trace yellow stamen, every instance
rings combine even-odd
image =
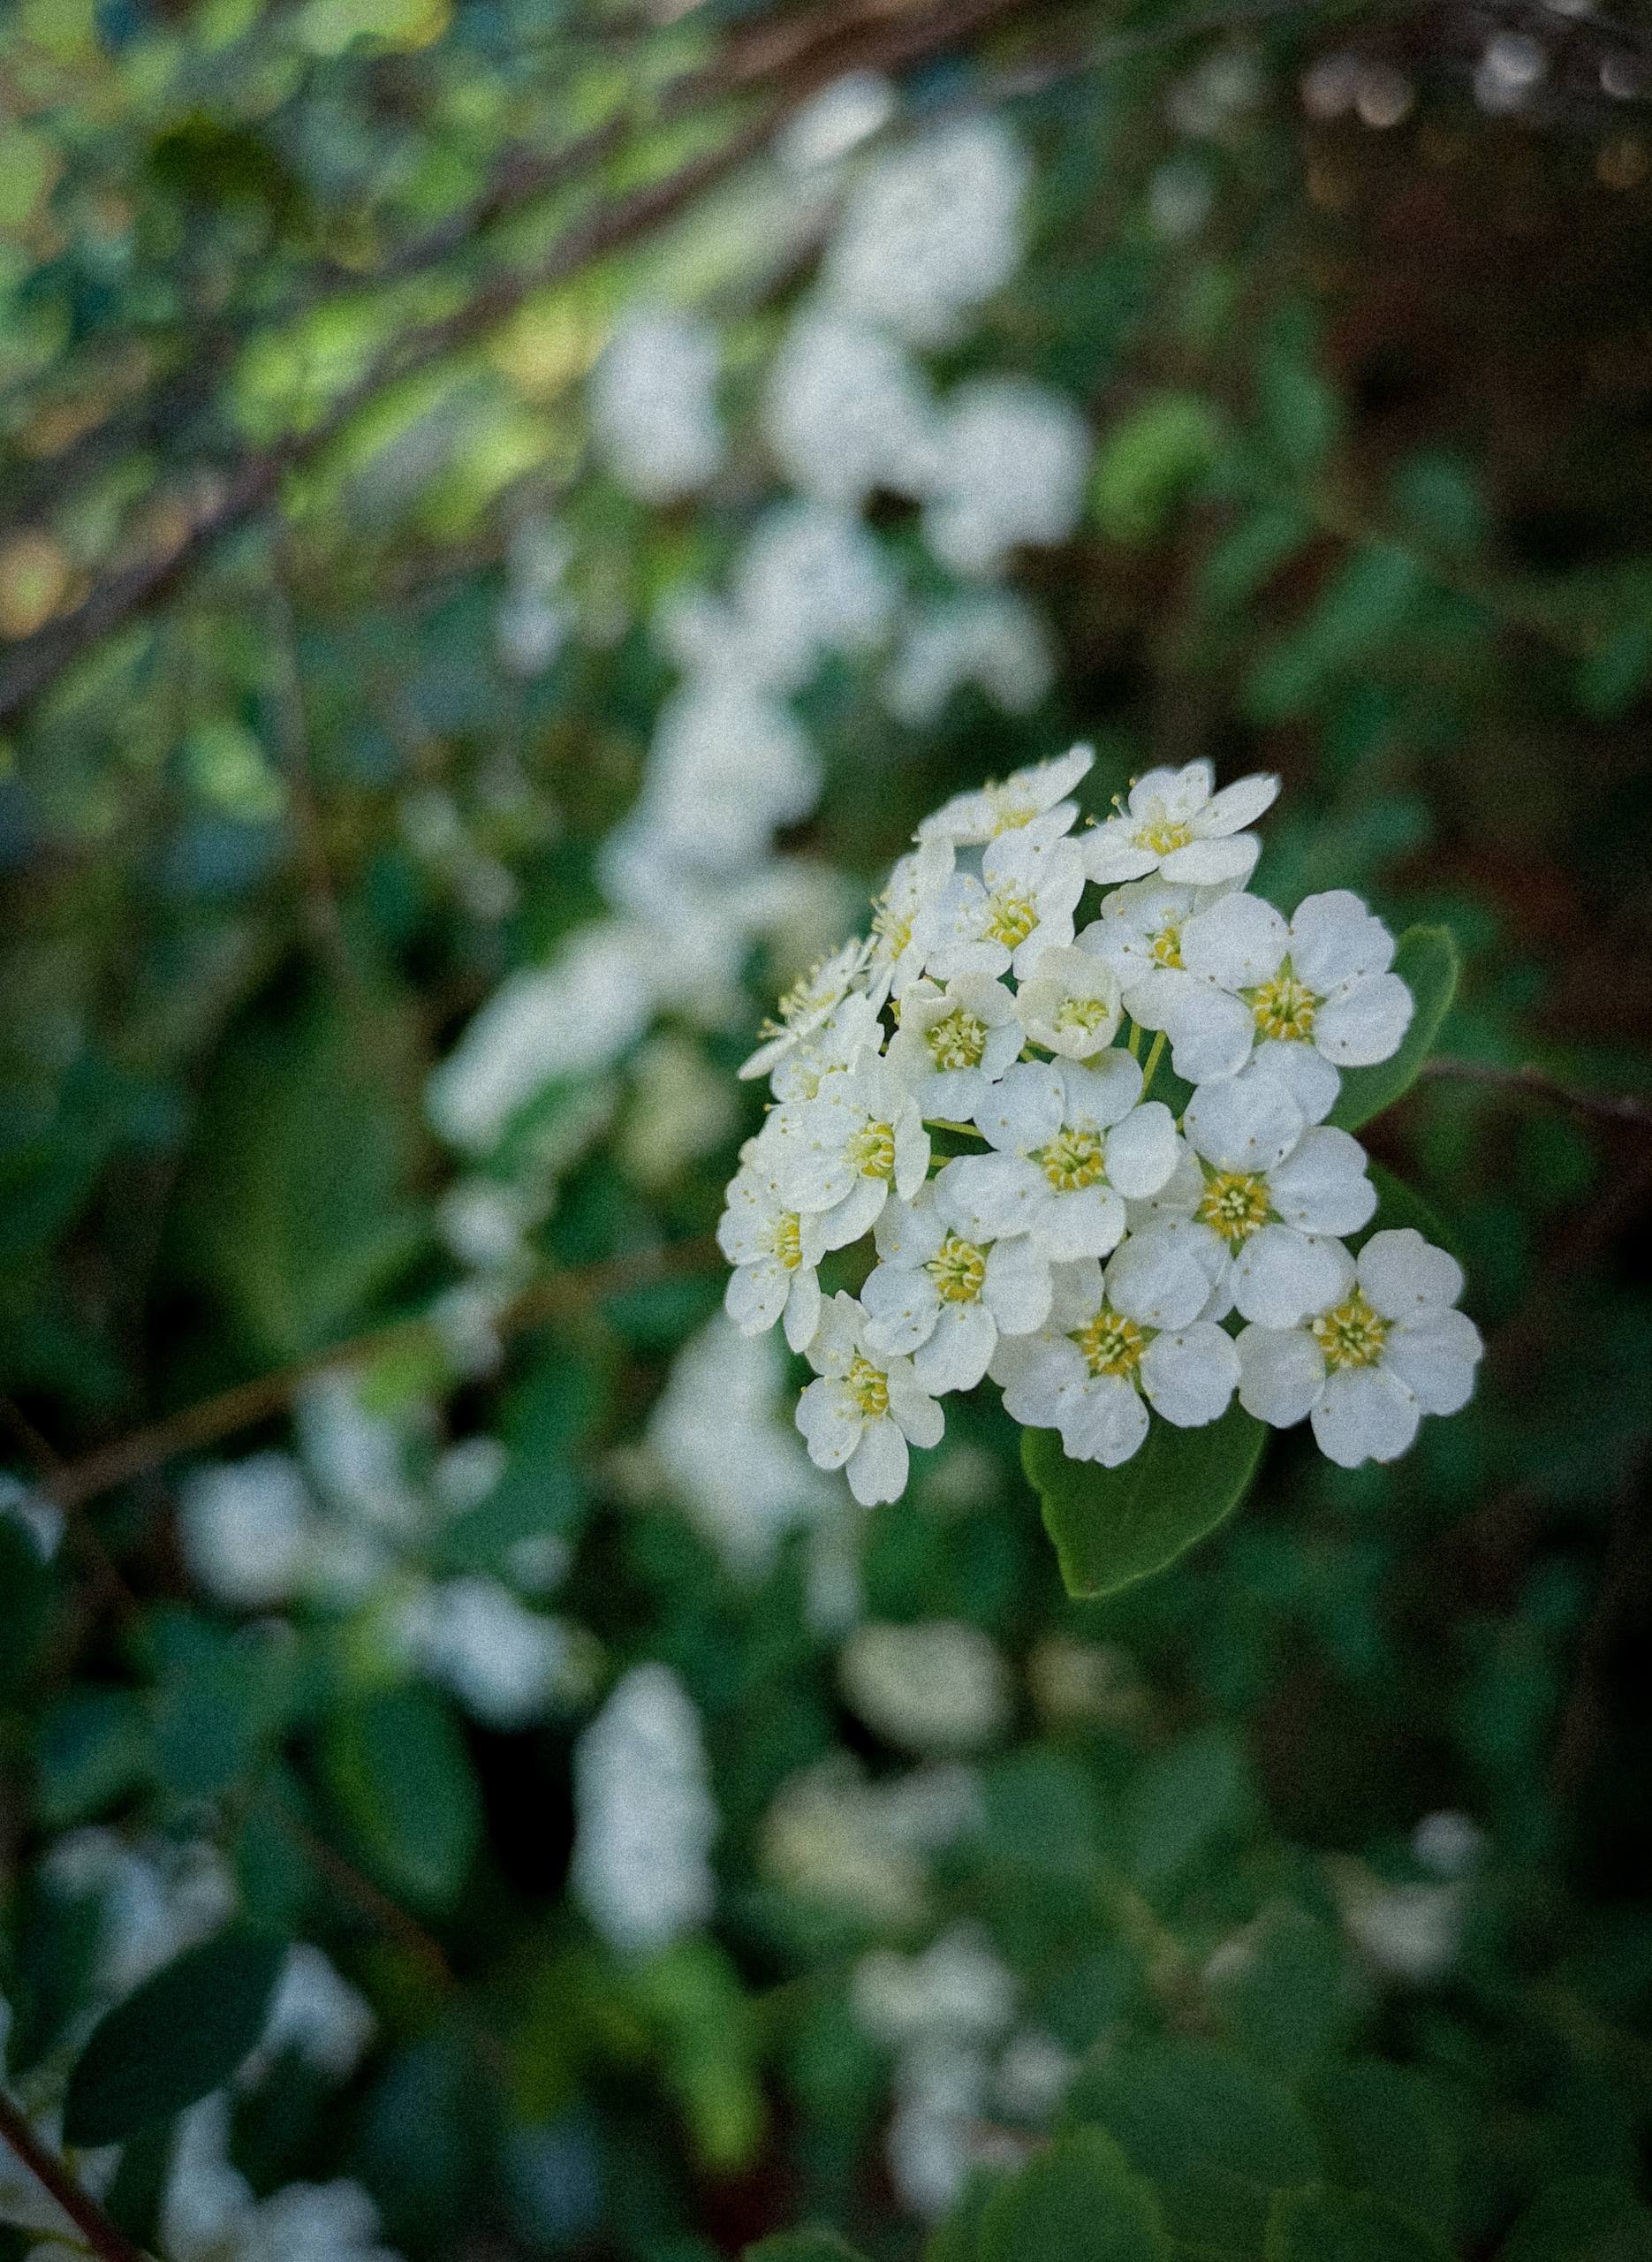
[[[1179,928],[1175,925],[1168,925],[1150,938],[1149,949],[1152,958],[1159,966],[1180,969],[1183,965],[1179,939]]]
[[[845,1158],[861,1174],[875,1179],[893,1180],[895,1166],[895,1141],[892,1127],[889,1123],[868,1123],[853,1135],[848,1143]]]
[[[1054,1140],[1031,1158],[1040,1165],[1049,1182],[1059,1191],[1071,1192],[1083,1189],[1103,1179],[1104,1173],[1104,1149],[1101,1137],[1096,1133],[1070,1127],[1063,1128]]]
[[[1071,1340],[1079,1347],[1092,1374],[1133,1377],[1148,1342],[1147,1333],[1138,1325],[1104,1303],[1083,1329],[1072,1332]]]
[[[957,1236],[949,1234],[934,1257],[928,1261],[924,1268],[933,1279],[941,1296],[951,1302],[966,1302],[977,1299],[983,1283],[986,1266],[985,1256],[979,1249]]]
[[[1377,1363],[1389,1332],[1389,1324],[1370,1305],[1357,1287],[1345,1303],[1313,1320],[1312,1332],[1329,1365],[1335,1369],[1367,1367]]]
[[[1310,1038],[1322,999],[1294,977],[1288,959],[1270,981],[1244,994],[1251,1005],[1257,1030],[1263,1037],[1284,1041],[1306,1042]]]
[[[889,1406],[888,1383],[885,1373],[876,1369],[864,1356],[856,1355],[848,1368],[845,1379],[857,1406],[865,1416],[874,1418],[886,1416]]]
[[[1028,899],[1001,890],[989,897],[989,915],[986,926],[986,934],[1012,950],[1019,945],[1039,923],[1037,907]]]
[[[982,1059],[988,1035],[987,1024],[962,1006],[956,1006],[928,1031],[928,1046],[937,1070],[975,1068]]]
[[[1263,1177],[1236,1172],[1208,1173],[1206,1189],[1197,1211],[1199,1218],[1214,1228],[1235,1252],[1269,1217],[1271,1207],[1269,1190]]]
[[[1108,1021],[1111,1009],[1103,998],[1070,996],[1064,999],[1054,1018],[1053,1026],[1058,1030],[1078,1029],[1090,1034]]]
[[[1135,836],[1136,845],[1162,858],[1189,845],[1194,837],[1191,826],[1183,822],[1176,821],[1161,813],[1155,821],[1138,829]]]
[[[802,1261],[800,1237],[800,1217],[795,1213],[782,1213],[777,1220],[774,1231],[774,1254],[784,1268],[789,1271],[799,1269]]]

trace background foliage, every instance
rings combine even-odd
[[[131,2235],[182,2262],[214,2255],[607,2256],[696,2262],[807,2219],[877,2256],[1021,2257],[1629,2256],[1650,2243],[1636,2177],[1652,2101],[1643,1696],[1630,1663],[1647,1612],[1649,898],[1645,743],[1652,663],[1652,39],[1641,17],[1562,7],[836,5],[612,11],[506,0],[19,0],[0,25],[0,1256],[7,1489],[0,1508],[0,1929],[6,2085]],[[905,1501],[862,1515],[811,1477],[773,1413],[781,1373],[709,1334],[723,1283],[708,1237],[755,1099],[731,1079],[764,999],[844,926],[928,807],[1083,733],[1111,787],[1159,759],[1284,773],[1259,886],[1359,888],[1391,922],[1449,925],[1466,960],[1444,1064],[1371,1133],[1460,1248],[1489,1352],[1476,1403],[1392,1469],[1341,1472],[1282,1436],[1242,1513],[1159,1579],[1093,1605],[1065,1600],[1005,1423],[961,1410]],[[926,133],[983,120],[1029,163],[1019,254],[911,353],[926,387],[1015,378],[1085,420],[1071,508],[1016,455],[841,489],[841,455],[783,460],[773,375],[865,178]],[[740,590],[777,490],[846,506],[874,564],[783,586],[750,694],[696,724],[678,861],[658,856],[668,724],[741,627],[691,592]],[[662,305],[705,317],[720,438],[670,493],[628,464],[604,347]],[[890,694],[921,629],[985,591],[1012,607],[961,640],[987,679]],[[0,2253],[28,2253],[53,2224],[0,2144]],[[848,589],[867,615],[777,662],[773,641]],[[936,529],[943,490],[1003,533],[984,563]],[[302,2185],[335,2191],[326,2234],[290,2211]],[[758,796],[747,862],[712,853]],[[812,2232],[770,2262],[826,2262]]]

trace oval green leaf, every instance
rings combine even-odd
[[[1170,2262],[1171,2245],[1155,2195],[1113,2141],[1099,2129],[1082,2129],[1065,2137],[991,2195],[982,2213],[976,2246],[978,2262]]]
[[[391,1891],[431,1909],[445,1908],[457,1897],[482,1834],[481,1799],[465,1742],[448,1707],[427,1688],[410,1686],[374,1690],[343,1710],[330,1723],[324,1753],[330,1787],[372,1870]]]
[[[1374,2197],[1321,2188],[1278,2191],[1273,2202],[1266,2235],[1266,2262],[1450,2262],[1451,2249],[1409,2214]]]
[[[1333,1125],[1353,1132],[1393,1104],[1413,1084],[1436,1042],[1458,987],[1460,962],[1454,938],[1446,928],[1418,925],[1407,930],[1398,943],[1393,969],[1409,986],[1414,1001],[1413,1017],[1398,1051],[1384,1061],[1344,1071],[1338,1097],[1327,1120]]]
[[[284,1942],[250,1931],[232,1929],[186,1951],[154,1975],[104,2016],[94,2030],[70,2076],[63,2129],[67,2143],[95,2147],[117,2143],[175,2115],[226,2083],[261,2039],[286,1952]]]
[[[1043,1515],[1069,1595],[1081,1598],[1105,1596],[1161,1570],[1224,1520],[1239,1502],[1254,1474],[1265,1438],[1263,1426],[1234,1403],[1219,1421],[1200,1429],[1180,1429],[1155,1417],[1141,1448],[1116,1469],[1067,1459],[1057,1431],[1028,1428],[1021,1439],[1024,1470],[1042,1500]]]

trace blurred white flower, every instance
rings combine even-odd
[[[776,1795],[762,1825],[762,1863],[777,1884],[804,1898],[831,1903],[881,1924],[899,1924],[915,1921],[924,1913],[927,1892],[926,1859],[978,1826],[981,1812],[980,1786],[972,1770],[956,1764],[932,1765],[872,1783],[853,1757],[840,1750],[788,1780]]]
[[[912,623],[882,686],[884,702],[895,717],[916,728],[930,727],[940,718],[954,692],[973,684],[1011,715],[1029,712],[1045,695],[1054,677],[1055,659],[1050,637],[1034,608],[1018,594],[1007,590],[964,595],[935,605]]]
[[[551,665],[572,633],[578,611],[563,593],[563,581],[572,557],[572,545],[565,533],[546,518],[528,516],[514,528],[506,553],[507,588],[496,621],[496,634],[502,663],[513,673],[527,677],[542,673]]]
[[[528,1609],[498,1582],[481,1575],[451,1579],[424,1589],[405,1606],[398,1631],[409,1656],[422,1671],[448,1688],[473,1718],[503,1733],[519,1730],[542,1717],[553,1695],[566,1651],[566,1634],[559,1623]]]
[[[452,1051],[435,1068],[427,1089],[427,1110],[434,1127],[450,1144],[472,1152],[484,1152],[496,1142],[513,1114],[552,1083],[588,1078],[617,1059],[640,1036],[654,1009],[650,937],[630,923],[610,922],[589,926],[572,937],[549,966],[521,969],[511,976],[470,1021]]]
[[[649,1416],[647,1442],[669,1488],[732,1571],[746,1576],[762,1572],[784,1531],[814,1518],[833,1493],[826,1480],[813,1468],[782,1406],[786,1363],[773,1336],[747,1337],[721,1315],[699,1330],[677,1355],[664,1390]]]
[[[193,2108],[178,2120],[161,2214],[161,2243],[171,2262],[398,2262],[398,2257],[377,2244],[378,2213],[368,2193],[352,2182],[291,2185],[260,2201],[231,2161],[228,2101],[218,2092]]]
[[[299,1941],[289,1949],[257,2053],[244,2065],[238,2078],[242,2086],[261,2080],[282,2055],[292,2051],[310,2068],[336,2081],[346,2080],[353,2072],[375,2035],[376,2022],[368,2001],[338,1973],[326,1955],[311,1943]]]
[[[853,514],[824,503],[802,501],[778,506],[760,521],[742,552],[731,585],[734,603],[769,679],[800,687],[823,656],[829,652],[865,653],[882,641],[896,600],[893,572],[883,547]]]
[[[9,1518],[21,1526],[28,1534],[42,1560],[50,1560],[62,1539],[63,1514],[50,1500],[9,1476],[0,1475],[0,1517]]]
[[[770,368],[765,412],[767,435],[782,470],[797,489],[830,503],[857,505],[879,488],[903,494],[915,492],[935,451],[934,413],[924,381],[901,345],[874,329],[825,308],[805,307],[795,318]]]
[[[1454,1879],[1464,1877],[1479,1865],[1486,1853],[1488,1842],[1484,1830],[1467,1815],[1453,1810],[1440,1810],[1424,1817],[1416,1826],[1411,1844],[1416,1861],[1439,1879]]]
[[[847,1704],[868,1726],[887,1741],[919,1754],[951,1754],[974,1750],[1000,1736],[1010,1718],[1009,1681],[1004,1661],[988,1635],[964,1622],[932,1621],[908,1625],[871,1623],[856,1630],[839,1653],[838,1679]]]
[[[1436,1983],[1450,1974],[1459,1953],[1467,1909],[1466,1888],[1461,1881],[1390,1883],[1360,1863],[1338,1863],[1333,1877],[1344,1925],[1352,1939],[1383,1975],[1403,1984],[1421,1987]]]
[[[633,1059],[632,1097],[621,1133],[619,1153],[627,1171],[647,1186],[662,1188],[672,1183],[690,1164],[719,1148],[735,1126],[736,1104],[726,1081],[708,1061],[702,1044],[685,1035],[668,1031],[648,1040]]]
[[[294,1400],[294,1415],[304,1461],[315,1486],[334,1507],[365,1526],[403,1536],[417,1531],[424,1521],[424,1507],[407,1475],[406,1454],[412,1431],[428,1423],[426,1405],[402,1408],[395,1414],[369,1407],[363,1399],[358,1376],[331,1370],[306,1383]]]
[[[951,395],[922,478],[924,536],[942,563],[967,578],[997,574],[1017,547],[1050,545],[1065,541],[1078,525],[1091,444],[1088,427],[1070,401],[1022,378],[981,378],[966,381]]]
[[[1023,251],[1021,211],[1029,174],[1025,156],[1001,121],[985,117],[959,120],[874,163],[856,190],[824,262],[823,287],[843,309],[924,345],[943,343],[958,332],[960,317],[1004,285],[1019,265]]]
[[[110,2000],[125,1994],[171,1958],[220,1928],[234,1911],[236,1891],[225,1862],[216,1848],[204,1841],[174,1841],[153,1837],[131,1845],[113,1829],[93,1826],[72,1830],[57,1841],[41,1864],[41,1877],[52,1891],[70,1899],[94,1897],[100,1906],[94,1985]]]
[[[668,309],[640,309],[628,314],[597,362],[591,383],[591,414],[598,444],[618,482],[640,499],[654,503],[671,501],[703,485],[719,467],[725,445],[714,398],[723,349],[716,330],[699,317]]]
[[[298,1464],[287,1454],[269,1450],[234,1462],[202,1465],[190,1473],[179,1489],[178,1532],[185,1560],[193,1580],[217,1599],[237,1609],[274,1609],[292,1600],[305,1589],[324,1537],[314,1502]]]
[[[835,166],[853,149],[883,126],[893,113],[898,95],[890,80],[880,73],[863,70],[843,74],[803,104],[787,122],[775,145],[779,161],[792,173],[807,175]]]
[[[718,1828],[698,1714],[674,1673],[660,1663],[649,1661],[627,1672],[576,1744],[573,1761],[576,1833],[571,1872],[571,1888],[610,1945],[629,1955],[655,1952],[710,1918],[716,1894],[709,1856]]]
[[[690,676],[663,704],[656,724],[645,786],[629,823],[649,831],[671,860],[719,876],[761,861],[770,853],[776,828],[796,822],[814,808],[821,783],[819,759],[808,738],[786,706],[760,686],[722,672]]]

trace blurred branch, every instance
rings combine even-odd
[[[1652,1102],[1633,1095],[1610,1095],[1576,1090],[1530,1065],[1512,1068],[1451,1056],[1434,1056],[1427,1061],[1421,1074],[1436,1080],[1481,1084],[1512,1096],[1552,1104],[1587,1120],[1652,1131]]]
[[[74,2225],[92,2252],[110,2262],[144,2262],[141,2254],[80,2187],[64,2161],[39,2140],[30,2124],[4,2090],[0,2087],[0,2135],[20,2162],[31,2173]]]
[[[436,1322],[421,1315],[367,1332],[238,1385],[57,1468],[42,1487],[60,1507],[75,1507],[186,1453],[202,1449],[283,1411],[307,1380],[331,1369],[365,1364],[397,1352],[439,1351],[442,1339]],[[555,1272],[522,1292],[496,1319],[500,1335],[512,1334],[544,1323],[571,1304],[587,1306],[607,1295],[721,1260],[709,1235],[638,1255]]]

